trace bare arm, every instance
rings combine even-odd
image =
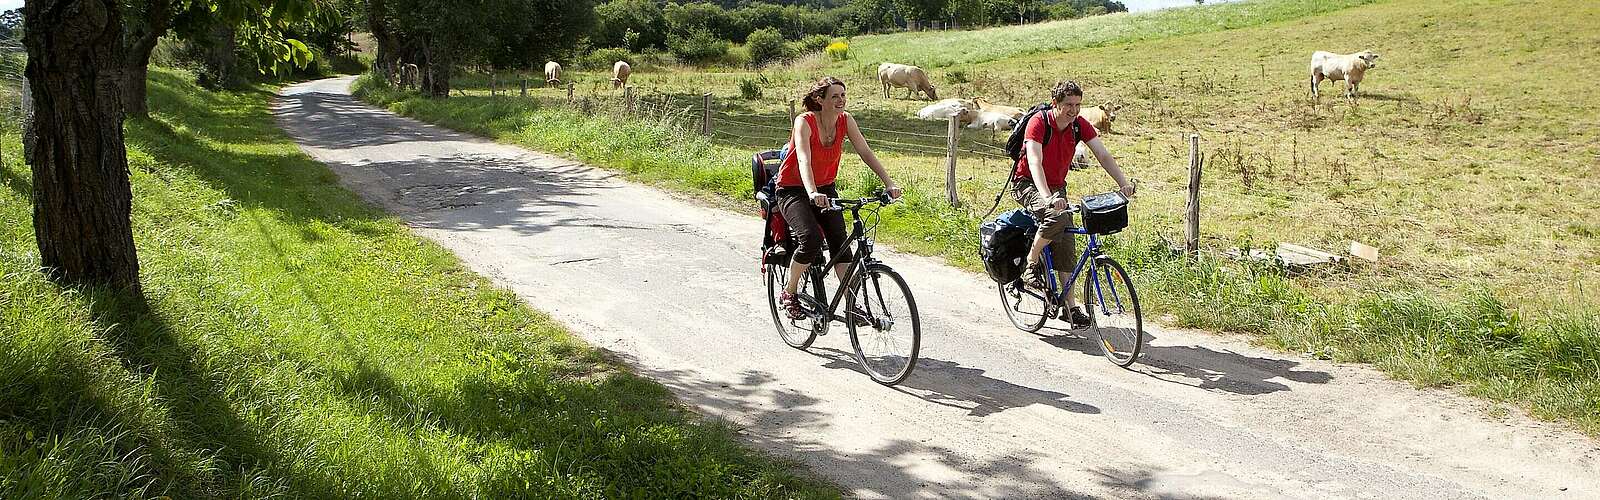
[[[883,183],[892,198],[899,198],[902,194],[901,190],[891,179],[879,160],[871,149],[863,135],[853,115],[847,115],[847,135],[852,145],[864,163],[875,172]]]
[[[1123,195],[1131,197],[1136,191],[1135,186],[1129,182],[1124,172],[1098,137],[1085,142],[1094,154],[1102,167],[1117,183]]]

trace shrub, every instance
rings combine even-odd
[[[641,43],[641,34],[630,29],[627,29],[623,36],[623,46],[629,50],[635,51],[642,50]]]
[[[609,70],[616,61],[624,61],[632,65],[637,65],[637,58],[631,53],[625,49],[617,48],[605,48],[595,50],[579,59],[579,66],[584,69],[591,70]]]
[[[738,88],[743,99],[750,100],[755,100],[762,98],[762,91],[756,80],[744,78],[741,78],[738,83]]]
[[[834,41],[828,45],[825,49],[826,54],[833,60],[838,61],[848,60],[850,57],[848,43],[841,41]]]
[[[755,65],[762,65],[774,61],[784,59],[787,54],[787,49],[780,31],[773,28],[764,28],[754,31],[749,35],[745,46],[749,53],[751,63]]]
[[[799,52],[804,53],[810,53],[822,51],[830,44],[831,40],[828,36],[822,35],[812,35],[803,38],[796,42],[796,46]]]
[[[730,42],[718,38],[708,30],[701,28],[690,31],[688,36],[672,35],[668,41],[668,47],[672,54],[682,62],[692,64],[706,64],[723,58],[728,52]]]

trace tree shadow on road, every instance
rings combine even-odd
[[[1160,380],[1194,387],[1210,391],[1220,391],[1243,395],[1257,395],[1293,390],[1289,385],[1272,379],[1280,379],[1305,384],[1323,384],[1332,380],[1332,374],[1320,371],[1293,369],[1302,362],[1286,359],[1248,356],[1234,352],[1192,345],[1169,346],[1151,345],[1154,338],[1147,329],[1145,346],[1136,364],[1129,368]],[[1047,327],[1051,335],[1039,334],[1040,340],[1053,346],[1099,357],[1103,355],[1094,340],[1078,335],[1084,333]]]
[[[837,416],[820,407],[821,399],[788,386],[767,371],[744,370],[736,383],[719,382],[693,368],[655,369],[644,367],[624,355],[617,355],[642,375],[662,383],[688,403],[749,423],[739,427],[738,435],[744,440],[781,457],[821,469],[844,489],[847,497],[906,497],[935,490],[952,498],[1094,498],[1089,495],[1062,488],[1048,468],[1039,463],[1049,457],[1040,451],[1024,450],[993,457],[977,457],[914,439],[890,439],[859,449],[839,449],[816,438],[835,425]],[[828,360],[827,368],[855,369],[854,360],[840,350],[811,348],[817,356]],[[973,475],[966,479],[922,475],[928,461]],[[1062,398],[1066,396],[1037,390],[1041,398]],[[863,388],[879,388],[863,376]],[[991,408],[1005,405],[993,402]]]
[[[982,417],[1010,409],[1040,404],[1075,413],[1100,414],[1098,407],[1074,401],[1067,394],[1028,387],[985,375],[985,370],[963,366],[956,362],[920,357],[911,376],[896,386],[896,390],[939,405],[967,410],[969,416]],[[867,376],[852,354],[841,350],[814,346],[806,352],[828,360],[823,366],[827,368],[852,370]]]

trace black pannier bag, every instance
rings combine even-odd
[[[1127,199],[1119,192],[1113,192],[1088,195],[1083,198],[1083,226],[1089,234],[1115,234],[1128,226]]]
[[[1001,214],[994,219],[986,222],[980,226],[980,239],[979,254],[990,277],[997,283],[1010,283],[1020,278],[1023,265],[1037,224],[1028,213],[1021,209],[1015,209]]]

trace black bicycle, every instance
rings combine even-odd
[[[1057,279],[1050,246],[1042,252],[1046,273],[1045,291],[1023,285],[1021,279],[997,285],[1002,306],[1016,328],[1032,333],[1039,330],[1047,319],[1058,317],[1069,321],[1070,309],[1064,306],[1067,293],[1080,277],[1085,277],[1082,301],[1092,322],[1087,328],[1107,359],[1121,367],[1128,367],[1136,361],[1141,352],[1144,339],[1141,308],[1132,282],[1122,265],[1104,253],[1099,244],[1098,234],[1083,227],[1067,228],[1067,234],[1087,234],[1087,245],[1069,277],[1062,283]],[[1080,213],[1084,210],[1081,205],[1071,205],[1070,211]]]
[[[856,357],[871,379],[885,385],[894,385],[906,379],[914,369],[920,346],[920,320],[912,294],[904,279],[890,267],[872,257],[874,235],[879,221],[878,210],[893,201],[886,193],[858,199],[829,199],[834,205],[824,211],[850,210],[852,228],[843,246],[855,245],[856,259],[850,265],[837,291],[830,300],[823,282],[827,273],[838,261],[838,256],[823,265],[812,265],[806,274],[811,286],[798,286],[796,296],[805,315],[799,319],[789,319],[780,302],[780,294],[785,291],[789,275],[787,259],[763,259],[770,310],[780,336],[788,345],[800,349],[807,349],[818,336],[826,334],[834,320],[846,324]],[[863,222],[863,211],[871,223]],[[845,312],[839,313],[841,303]]]

